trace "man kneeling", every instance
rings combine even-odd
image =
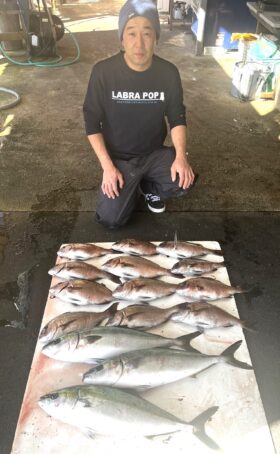
[[[96,216],[97,221],[110,228],[116,228],[125,224],[132,214],[140,190],[144,196],[148,207],[152,212],[159,213],[165,210],[165,200],[171,197],[184,195],[194,183],[194,173],[187,160],[186,145],[186,121],[181,80],[178,70],[172,63],[155,55],[154,50],[160,35],[160,25],[158,12],[152,0],[128,0],[121,9],[119,16],[119,35],[123,50],[117,54],[98,63],[93,67],[83,107],[86,132],[103,170],[101,189],[97,199]],[[166,119],[167,118],[170,128],[173,147],[163,146],[167,133]]]

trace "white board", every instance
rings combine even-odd
[[[219,406],[218,410],[206,426],[206,431],[218,444],[224,454],[231,454],[253,452],[257,454],[271,454],[275,452],[263,408],[255,376],[254,371],[235,368],[226,364],[218,364],[194,378],[189,378],[142,393],[143,397],[185,421],[190,421],[210,406]],[[115,452],[143,454],[144,450],[150,454],[182,454],[187,452],[191,454],[207,454],[215,452],[205,446],[192,434],[180,433],[167,437],[159,437],[152,440],[138,437],[133,439],[128,436],[124,438],[116,438],[101,436],[91,439],[74,427],[63,423],[47,415],[38,405],[39,396],[63,387],[82,384],[81,375],[91,368],[88,364],[71,364],[50,359],[41,353],[42,343],[38,341],[36,347],[18,422],[12,450],[13,454],[33,453],[48,454],[60,454],[65,451],[67,454],[86,453],[111,454]],[[251,361],[242,330],[237,327],[209,330],[192,341],[192,345],[207,354],[220,354],[227,346],[240,339],[244,340],[235,355],[237,359],[251,364]],[[61,313],[71,310],[85,310],[84,306],[80,308],[48,297],[41,328],[50,320]],[[194,331],[194,328],[168,321],[165,325],[153,329],[152,332],[171,337],[176,337]],[[235,298],[213,302],[238,318]],[[171,258],[157,255],[147,258],[169,268],[178,260]],[[159,306],[173,305],[185,301],[174,295],[152,303]],[[222,268],[207,276],[216,278],[226,284],[230,284],[226,268]],[[99,266],[113,256],[110,255],[90,260],[86,262]],[[219,243],[206,241],[198,243],[213,249],[220,249]],[[222,261],[223,257],[208,255],[206,259],[214,261]],[[110,281],[102,280],[112,290],[117,285]],[[179,283],[178,279],[164,276],[163,280]],[[94,243],[110,249],[112,243]],[[51,286],[60,281],[54,277],[51,282]],[[66,261],[58,258],[57,263]]]

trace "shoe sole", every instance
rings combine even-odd
[[[147,205],[148,209],[152,212],[157,213],[161,213],[165,211],[166,209],[165,205],[163,208],[155,208],[151,207],[148,203]]]

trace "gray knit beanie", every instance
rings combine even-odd
[[[141,16],[145,17],[150,20],[156,33],[157,40],[159,39],[160,33],[160,24],[158,11],[155,4],[152,0],[128,0],[122,7],[119,14],[119,37],[122,42],[124,28],[130,18],[137,16]]]

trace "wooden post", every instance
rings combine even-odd
[[[198,26],[196,40],[195,55],[197,56],[202,55],[204,47],[204,37],[205,25],[207,10],[207,0],[200,0],[200,4],[197,15],[198,22]]]

